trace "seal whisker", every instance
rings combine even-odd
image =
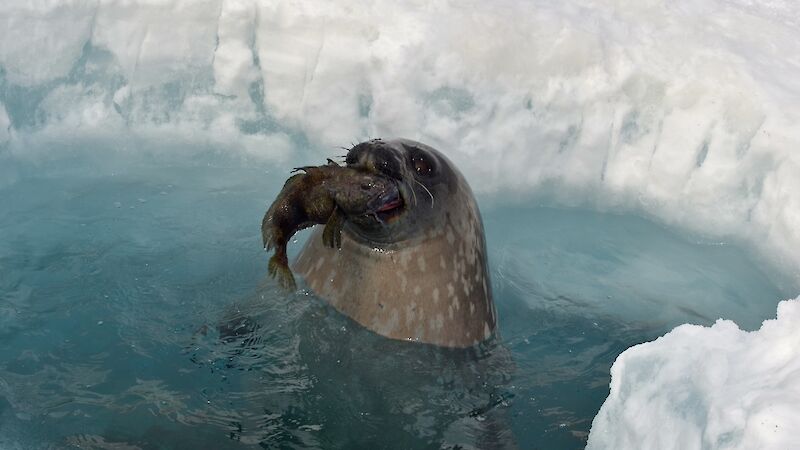
[[[434,208],[434,197],[433,195],[425,185],[421,183],[417,180],[413,178],[412,178],[414,182],[415,182],[418,184],[427,192],[431,199],[431,208]]]
[[[411,191],[414,203],[415,208],[416,207],[418,203],[416,194],[414,189],[412,185],[410,188],[410,192]],[[412,178],[413,180],[413,177]]]

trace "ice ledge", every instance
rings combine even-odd
[[[734,322],[720,319],[711,327],[682,325],[654,341],[631,347],[619,356],[611,369],[610,394],[593,421],[587,449],[777,449],[800,448],[800,438],[795,429],[800,422],[800,297],[779,303],[776,319],[764,321],[761,329],[753,332],[741,331]]]

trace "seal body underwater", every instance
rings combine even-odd
[[[469,347],[491,337],[496,327],[496,313],[492,298],[483,226],[475,199],[463,176],[443,154],[425,144],[405,139],[387,141],[376,139],[353,146],[346,156],[347,166],[369,171],[389,178],[397,183],[399,198],[387,199],[385,206],[372,215],[349,217],[343,228],[340,248],[331,248],[323,244],[322,227],[316,227],[294,264],[294,270],[303,276],[309,288],[339,311],[368,329],[386,337],[457,348]]]

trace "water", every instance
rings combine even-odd
[[[500,325],[499,338],[477,350],[451,351],[382,339],[362,329],[307,293],[283,295],[265,275],[266,258],[259,245],[260,217],[288,174],[285,169],[199,151],[186,158],[135,156],[98,149],[28,163],[5,157],[0,191],[0,448],[274,448],[484,448],[512,440],[521,448],[582,448],[595,414],[608,393],[609,368],[616,356],[629,346],[654,338],[682,322],[709,324],[722,315],[751,330],[773,315],[778,301],[785,296],[737,247],[694,239],[633,216],[537,207],[482,205]],[[218,324],[244,325],[237,336],[221,337]]]

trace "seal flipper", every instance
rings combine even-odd
[[[341,236],[344,223],[344,216],[339,208],[335,208],[325,225],[322,236],[323,242],[325,246],[338,249],[341,248],[342,239]]]

